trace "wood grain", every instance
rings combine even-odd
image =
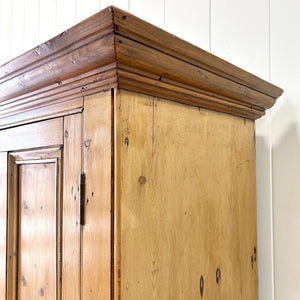
[[[143,22],[143,26],[141,26],[141,19],[125,11],[113,6],[115,29],[116,34],[127,37],[140,43],[151,47],[169,55],[201,68],[205,70],[244,85],[276,98],[283,92],[280,88],[276,87],[252,74],[217,57],[212,54],[193,45],[147,22]]]
[[[257,299],[257,278],[256,261],[251,262],[256,244],[256,224],[254,128],[253,121],[180,104],[134,93],[121,91],[119,97],[117,109],[121,118],[116,134],[121,142],[116,144],[116,161],[120,163],[116,194],[121,226],[121,245],[116,244],[116,252],[120,251],[121,299]],[[203,298],[201,298],[199,287],[201,275],[204,280]],[[217,284],[216,277],[217,268],[221,273],[221,280]]]
[[[1,81],[3,81],[19,75],[24,71],[29,69],[38,67],[40,64],[54,60],[59,56],[66,54],[72,49],[77,49],[94,40],[99,39],[109,33],[113,30],[111,10],[107,9],[96,14],[85,21],[78,24],[67,30],[66,30],[54,38],[42,44],[20,56],[14,59],[0,67],[0,75]],[[77,40],[76,44],[73,40]]]
[[[7,225],[7,271],[6,275],[7,277],[6,281],[7,287],[7,300],[17,299],[17,276],[18,272],[17,268],[18,260],[18,251],[17,253],[18,245],[18,223],[19,219],[18,202],[19,195],[18,194],[18,167],[13,156],[9,156],[8,161],[8,192]]]
[[[145,71],[156,76],[156,82],[164,81],[165,78],[207,91],[214,94],[217,98],[219,95],[241,101],[241,105],[248,103],[251,105],[255,105],[265,109],[270,107],[274,104],[275,100],[274,98],[243,85],[219,76],[215,74],[184,62],[169,55],[148,47],[144,45],[121,36],[116,36],[116,52],[119,62],[122,64],[134,67],[139,70]],[[211,101],[213,104],[213,99]]]
[[[4,129],[16,126],[23,125],[34,122],[46,120],[76,113],[82,112],[83,108],[83,97],[62,101],[56,101],[50,105],[43,106],[33,109],[35,110],[30,110],[6,117],[0,118],[0,129]]]
[[[111,295],[111,265],[112,253],[111,245],[112,191],[112,105],[112,95],[110,90],[96,95],[85,97],[84,114],[84,172],[86,176],[85,223],[83,230],[83,299],[110,299]]]
[[[182,84],[178,85],[178,83],[175,84],[169,80],[166,82],[160,81],[144,76],[137,75],[136,73],[128,72],[121,69],[119,71],[120,77],[120,81],[119,85],[121,89],[124,89],[158,97],[162,97],[169,100],[195,106],[208,108],[209,109],[252,119],[258,118],[265,113],[264,109],[256,106],[240,102],[223,96],[217,96],[212,93],[210,94],[198,88],[191,89]]]
[[[31,148],[51,146],[56,145],[63,144],[63,118],[57,118],[51,120],[25,125],[21,127],[16,127],[0,131],[0,151],[8,151],[26,149]]]
[[[64,160],[63,183],[64,188],[63,191],[63,246],[62,292],[62,299],[80,299],[80,293],[81,283],[80,279],[81,269],[81,252],[80,224],[79,220],[80,212],[79,181],[79,177],[81,173],[82,163],[81,159],[82,143],[82,114],[75,114],[64,118]]]
[[[51,300],[56,298],[56,292],[57,288],[56,283],[57,278],[56,265],[56,187],[56,168],[55,163],[46,163],[44,164],[26,164],[20,166],[19,175],[19,230],[18,253],[18,299],[36,299],[40,297]]]
[[[7,220],[7,171],[8,167],[7,160],[7,152],[1,152],[0,155],[0,299],[5,299],[6,295],[6,242],[7,236],[6,238]]]

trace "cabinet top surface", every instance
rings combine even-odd
[[[48,41],[14,59],[0,67],[0,119],[22,112],[21,104],[29,103],[32,110],[36,109],[34,102],[41,98],[50,103],[54,99],[75,98],[84,95],[88,95],[115,87],[214,110],[252,119],[256,119],[263,115],[266,109],[270,108],[281,94],[283,90],[203,50],[180,39],[175,36],[115,7],[110,6]]]

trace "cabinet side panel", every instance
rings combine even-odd
[[[85,98],[84,105],[84,169],[86,176],[85,213],[85,224],[83,229],[83,299],[110,299],[111,295],[111,203],[112,147],[112,120],[112,92],[108,91]]]
[[[116,186],[120,186],[117,193],[120,217],[120,245],[115,244],[120,254],[121,284],[121,300],[139,299],[257,299],[255,166],[254,135],[253,121],[227,115],[125,91],[120,91],[119,107],[120,125],[116,133],[119,137],[119,141],[116,161],[121,164],[118,171]]]
[[[7,152],[1,152],[0,155],[0,299],[5,299],[6,285],[6,232],[7,210]]]

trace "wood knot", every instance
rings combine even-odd
[[[26,202],[24,202],[23,205],[24,209],[27,210],[29,209],[28,203]]]
[[[88,139],[84,141],[84,146],[87,148],[89,148],[91,144],[91,139]]]
[[[125,145],[128,146],[129,144],[129,138],[127,136],[125,139]]]
[[[144,185],[146,182],[147,181],[145,176],[140,176],[138,180],[141,185]]]
[[[39,290],[39,295],[42,296],[44,295],[44,290],[45,289],[41,288]]]
[[[200,293],[201,297],[203,297],[204,287],[204,279],[203,275],[201,275],[200,280]]]
[[[24,276],[23,274],[21,278],[23,286],[26,286],[27,284],[27,282]]]
[[[65,134],[64,134],[67,139],[69,137],[69,133],[68,130],[65,130]]]
[[[219,284],[221,280],[221,270],[218,268],[217,267],[216,274],[216,280],[217,284]]]

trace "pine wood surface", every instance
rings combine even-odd
[[[55,163],[46,163],[42,164],[29,164],[21,165],[19,171],[19,224],[18,257],[18,299],[38,299],[40,295],[45,299],[55,299],[57,287],[56,284],[57,275],[56,268],[56,247],[57,243],[56,238],[56,174]]]
[[[116,252],[121,252],[116,272],[120,272],[119,294],[115,294],[115,299],[258,299],[256,252],[256,217],[254,123],[248,120],[174,103],[156,98],[121,91],[117,103],[120,118],[119,125],[116,129],[120,142],[116,144],[116,161],[120,164],[116,195],[119,214],[119,233],[120,244],[116,243]],[[201,297],[199,288],[201,275],[204,280],[203,298]],[[221,279],[216,283],[216,269],[220,269]]]
[[[7,211],[7,247],[6,256],[7,262],[6,279],[7,289],[6,287],[7,296],[7,300],[17,299],[17,280],[18,268],[17,270],[18,256],[17,246],[18,238],[18,224],[19,220],[18,201],[18,167],[15,161],[13,156],[9,156],[7,169],[8,171],[8,176],[7,180],[8,184]]]
[[[56,101],[50,105],[37,108],[33,110],[32,106],[30,110],[16,114],[11,115],[0,118],[0,129],[3,129],[11,127],[25,124],[33,122],[45,120],[72,114],[82,112],[83,108],[83,97],[78,98],[64,101],[60,100],[61,101]]]
[[[8,220],[7,271],[7,299],[36,299],[40,297],[47,299],[61,299],[61,220],[61,146],[9,153],[9,166]],[[36,147],[40,146],[37,140]]]
[[[63,144],[63,133],[62,129],[63,123],[63,118],[58,118],[54,119],[36,123],[29,124],[21,127],[16,127],[3,130],[0,130],[0,151],[9,151],[27,149],[29,148],[44,147]]]
[[[82,95],[90,95],[119,86],[121,88],[150,95],[155,91],[155,95],[171,100],[253,119],[257,118],[264,114],[265,109],[270,108],[282,93],[281,89],[229,63],[115,7],[109,7],[43,44],[0,67],[0,117],[6,118],[5,122],[11,122],[10,118],[16,118],[20,123],[31,111],[48,107],[52,115],[59,115],[59,108],[66,111],[70,101]],[[119,71],[124,70],[124,65],[129,76],[139,75],[141,79],[128,82],[128,77]],[[177,94],[177,98],[168,94],[176,92],[184,86],[184,91]],[[42,118],[42,113],[35,112],[33,118]],[[65,101],[65,106],[60,108],[56,105]],[[198,94],[190,94],[197,88]],[[232,109],[232,103],[240,105]],[[7,123],[1,124],[2,128]]]
[[[91,96],[85,98],[85,107],[83,115],[84,119],[83,131],[84,137],[83,153],[84,165],[84,172],[86,176],[85,211],[85,224],[83,227],[83,263],[83,285],[82,289],[83,295],[83,299],[110,299],[111,295],[111,273],[112,249],[111,245],[112,217],[112,146],[112,95],[110,91]]]
[[[63,210],[62,223],[63,245],[62,268],[62,299],[80,299],[81,283],[81,240],[80,217],[80,187],[79,176],[82,172],[82,114],[75,114],[64,118],[64,126],[63,130],[64,134],[64,155],[63,159],[64,163],[63,182]]]

